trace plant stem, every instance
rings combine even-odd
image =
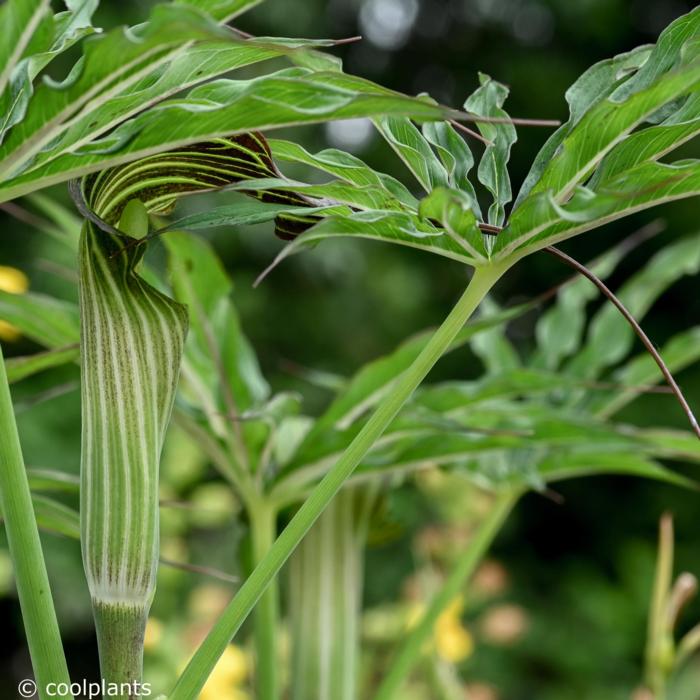
[[[51,593],[17,429],[2,352],[0,347],[0,501],[25,629],[39,697],[43,700],[49,698],[45,687],[52,682],[61,683],[70,681]]]
[[[646,684],[654,695],[655,700],[663,700],[665,696],[666,678],[673,666],[673,642],[666,624],[666,616],[673,575],[674,547],[674,534],[672,517],[667,513],[661,517],[659,529],[658,552],[649,615],[645,675]]]
[[[390,393],[384,398],[363,428],[337,462],[310,495],[241,588],[195,653],[173,690],[169,700],[191,700],[196,697],[230,640],[236,633],[268,585],[276,575],[307,532],[363,458],[386,429],[402,407],[449,346],[484,297],[511,264],[476,268],[470,283],[456,305],[413,363],[400,377]]]
[[[144,606],[95,602],[93,608],[98,642],[101,674],[106,683],[120,685],[120,692],[112,697],[124,700],[132,700],[139,696],[138,685],[141,681],[143,672],[143,643],[148,611]]]
[[[432,633],[437,620],[444,609],[460,592],[494,539],[519,496],[519,493],[507,492],[498,497],[491,511],[462,555],[448,577],[443,587],[433,598],[423,617],[405,640],[393,661],[376,694],[374,700],[389,700],[395,696],[421,654],[424,645]]]
[[[279,696],[277,645],[276,646],[279,609],[279,587],[273,582],[263,593],[254,609],[254,629],[256,656],[255,675],[258,700],[276,700]],[[276,530],[276,510],[268,505],[262,504],[250,509],[253,568],[257,566],[264,558],[275,540]]]

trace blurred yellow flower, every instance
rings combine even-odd
[[[241,648],[234,645],[228,645],[202,690],[199,696],[200,700],[219,700],[226,698],[233,700],[249,700],[249,695],[239,687],[247,679],[249,671],[249,663],[247,655]]]
[[[161,621],[152,617],[148,619],[145,631],[144,642],[144,649],[148,651],[155,649],[160,642],[163,636],[164,627]]]
[[[467,658],[474,652],[474,641],[471,634],[461,623],[461,614],[465,605],[461,596],[454,599],[450,604],[441,614],[436,623],[435,630],[435,641],[437,653],[444,659],[453,663],[457,663]]]
[[[26,275],[21,271],[12,267],[0,266],[0,290],[13,294],[24,294],[28,289],[29,285],[29,281]],[[0,320],[0,340],[11,341],[16,341],[21,335],[17,328],[4,320]]]

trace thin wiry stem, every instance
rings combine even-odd
[[[493,146],[494,144],[492,141],[484,137],[478,132],[467,127],[459,122],[452,119],[448,121],[454,128],[472,137],[488,146]]]
[[[212,567],[205,566],[176,561],[161,557],[158,560],[161,565],[191,573],[199,574],[229,583],[234,584],[240,583],[240,578],[231,575]]]
[[[658,366],[681,406],[687,417],[693,430],[700,440],[700,427],[696,418],[682,391],[675,380],[660,354],[634,317],[615,294],[605,284],[599,277],[585,266],[554,246],[547,246],[544,250],[574,269],[593,283],[603,295],[608,298],[628,322]]]

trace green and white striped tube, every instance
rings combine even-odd
[[[376,484],[343,488],[308,532],[289,561],[289,596],[291,623],[292,661],[291,697],[295,700],[357,700],[359,645],[359,623],[361,607],[364,553],[369,517],[377,496]]]
[[[81,505],[81,542],[85,570],[94,608],[103,677],[109,682],[132,683],[141,678],[143,633],[154,591],[158,558],[158,466],[164,437],[172,409],[188,322],[186,309],[145,282],[136,271],[146,246],[142,239],[148,232],[148,213],[167,213],[179,196],[218,188],[247,179],[277,174],[267,144],[261,134],[244,134],[228,139],[219,139],[146,158],[92,175],[71,184],[71,192],[86,221],[81,236],[79,260],[80,282],[82,410]],[[265,192],[253,195],[267,202]]]
[[[84,565],[95,614],[103,677],[112,683],[140,681],[143,632],[154,592],[159,549],[158,534],[158,469],[160,454],[174,399],[187,327],[187,310],[146,283],[134,271],[144,247],[133,245],[133,239],[106,232],[89,221],[82,230],[80,253],[81,370],[82,392],[81,540]],[[139,206],[147,222],[144,206],[136,201],[124,211],[120,228],[139,235]]]

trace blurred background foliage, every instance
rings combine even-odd
[[[659,516],[667,509],[676,515],[678,568],[700,574],[698,495],[655,482],[608,476],[556,485],[556,494],[530,495],[517,507],[466,597],[446,612],[436,630],[437,664],[456,661],[472,700],[612,700],[630,698],[640,679]],[[479,70],[511,86],[508,112],[519,117],[565,118],[564,90],[591,63],[649,41],[694,3],[669,0],[270,0],[241,19],[239,27],[253,34],[339,38],[362,34],[364,41],[338,48],[347,70],[408,93],[427,91],[444,103],[459,107],[476,85]],[[329,397],[301,379],[299,367],[346,375],[416,331],[440,322],[464,285],[466,270],[456,263],[406,249],[367,242],[337,241],[290,259],[255,290],[251,283],[281,247],[268,226],[215,231],[210,237],[235,282],[235,303],[273,389],[302,392],[307,413],[318,413]],[[479,493],[458,491],[438,473],[397,489],[383,505],[368,551],[364,630],[368,655],[384,648],[397,607],[420,609],[423,586],[450,557],[479,514]],[[174,428],[169,438],[163,465],[163,498],[197,504],[198,508],[167,506],[162,509],[163,558],[213,566],[237,576],[239,545],[245,534],[230,494],[188,439]],[[235,584],[162,566],[147,642],[151,680],[164,688],[235,589]],[[14,388],[27,465],[77,472],[79,461],[79,405],[77,368],[68,367],[40,375]],[[88,598],[76,543],[46,534],[48,564],[74,678],[94,678],[97,667]],[[24,271],[31,290],[71,297],[74,283],[51,273],[56,243],[3,210],[0,264]],[[315,149],[330,145],[353,151],[379,169],[407,180],[396,157],[364,121],[293,130],[284,135]],[[30,676],[6,550],[0,548],[0,615],[9,622],[1,641],[0,695],[14,698],[17,679]],[[658,345],[700,319],[697,278],[684,278],[674,284],[645,318],[645,329]],[[497,300],[505,306],[537,295],[569,276],[568,269],[541,253],[525,260],[497,287]],[[666,231],[630,254],[610,281],[613,289],[663,245],[698,230],[697,201],[689,200],[653,212],[666,221]],[[250,659],[246,648],[231,647],[202,698],[246,698]],[[639,215],[566,243],[566,251],[586,261],[651,220],[651,215]],[[668,395],[650,395],[633,402],[620,417],[631,422],[684,427],[683,416]],[[548,132],[522,128],[511,159],[511,177],[517,187]],[[104,0],[95,24],[135,23],[146,15],[147,1]],[[481,373],[478,360],[464,349],[444,359],[431,377],[469,379]],[[509,335],[523,351],[533,346],[534,313],[510,324]],[[678,376],[692,403],[700,404],[700,370],[696,367]],[[28,354],[36,349],[29,341],[6,338],[7,355]],[[700,698],[698,670],[676,697],[691,700]],[[212,196],[180,204],[180,211],[203,209],[222,199]],[[434,697],[430,690],[416,685],[404,697]],[[687,626],[700,619],[697,603],[684,618]],[[67,203],[65,187],[50,194]],[[25,284],[5,275],[5,284]]]

